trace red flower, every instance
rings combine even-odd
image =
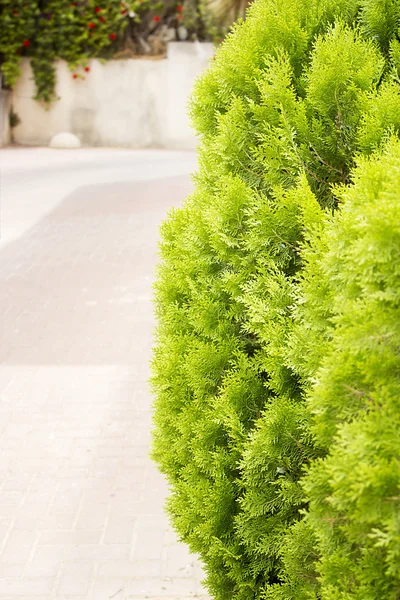
[[[115,40],[116,38],[117,37],[115,33],[111,33],[109,37],[111,40]]]
[[[100,13],[102,9],[100,7],[96,7],[95,9],[95,13]]]
[[[127,14],[127,10],[126,9],[122,9],[124,10],[121,10],[121,14],[123,15]]]
[[[183,17],[182,14],[177,14],[176,17],[178,21],[181,21]]]
[[[88,66],[86,66],[84,70],[86,71],[84,72],[88,72],[86,73],[90,72],[90,67]]]
[[[92,22],[89,22],[88,26],[90,29],[94,29],[96,26],[96,24]]]
[[[24,46],[22,47],[29,47],[31,43],[30,40],[24,40],[22,45]]]
[[[102,23],[105,23],[106,20],[104,16],[100,16],[99,19]]]
[[[160,22],[160,16],[157,15],[153,17],[153,21],[157,23]]]
[[[78,76],[75,72],[73,75],[73,79],[77,79],[78,77]]]
[[[176,8],[177,12],[182,12],[183,8],[183,7],[182,5],[178,5]]]

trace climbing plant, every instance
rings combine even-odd
[[[149,40],[162,28],[178,27],[182,19],[183,5],[177,0],[166,0],[159,2],[142,0],[63,0],[2,0],[0,11],[0,62],[5,84],[11,87],[15,84],[20,72],[20,65],[22,57],[30,57],[36,84],[36,99],[50,102],[56,98],[55,88],[56,80],[54,65],[55,59],[65,59],[72,69],[72,76],[76,79],[87,76],[90,70],[89,63],[90,59],[96,57],[109,58],[127,45],[137,54],[150,53],[154,50]]]

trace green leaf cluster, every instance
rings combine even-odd
[[[162,227],[161,260],[156,285],[158,325],[153,364],[155,402],[154,457],[172,485],[168,508],[178,534],[204,560],[208,588],[217,600],[279,599],[374,600],[398,598],[398,468],[394,440],[400,426],[395,416],[398,369],[398,334],[395,319],[399,289],[393,262],[399,250],[395,217],[398,201],[398,146],[392,141],[381,158],[375,158],[399,132],[400,3],[377,0],[257,0],[250,8],[246,22],[237,25],[217,53],[216,59],[196,86],[191,105],[191,115],[201,139],[195,189],[181,209],[172,211]],[[386,444],[379,438],[392,422]],[[386,171],[394,172],[386,187]]]

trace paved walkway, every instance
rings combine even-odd
[[[162,510],[167,488],[148,456],[151,424],[151,401],[147,383],[154,321],[151,305],[151,288],[156,255],[158,225],[170,207],[178,204],[191,188],[189,174],[196,166],[192,153],[142,152],[107,150],[54,151],[31,149],[0,150],[1,231],[0,252],[0,537],[0,600],[114,600],[164,599],[187,600],[206,596],[199,583],[203,576],[198,564],[171,531]]]

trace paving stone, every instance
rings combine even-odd
[[[80,561],[76,563],[67,563],[64,567],[57,589],[58,595],[70,597],[87,595],[90,590],[93,579],[94,571],[94,563]]]
[[[52,590],[54,586],[54,579],[36,577],[34,578],[16,578],[8,577],[6,578],[0,578],[0,596],[2,599],[7,596],[11,598],[19,600],[20,596],[25,596],[30,599],[39,596],[44,596],[51,599]]]
[[[53,545],[37,546],[32,557],[27,566],[26,571],[26,575],[32,577],[56,577],[63,564],[65,553],[65,548],[62,544],[61,540],[57,540],[60,545]]]
[[[5,544],[5,546],[1,554],[1,561],[4,563],[8,563],[12,564],[17,563],[23,563],[27,562],[31,553],[38,536],[37,531],[12,531],[9,536]]]
[[[132,517],[126,517],[112,512],[108,521],[104,537],[104,543],[109,544],[131,544],[133,536],[134,526],[136,522],[136,518]]]
[[[122,578],[114,577],[102,577],[100,573],[95,582],[92,593],[91,600],[123,600],[126,598],[125,591],[127,584],[127,580]]]

